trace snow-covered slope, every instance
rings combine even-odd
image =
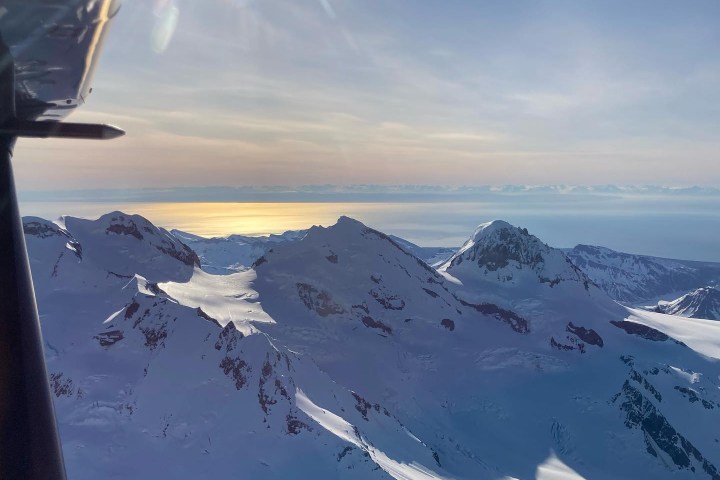
[[[89,235],[66,220],[66,230],[33,219],[54,232],[45,238],[26,224],[63,444],[71,478],[318,478],[477,479],[526,478],[661,479],[720,478],[717,425],[720,406],[720,323],[627,309],[611,301],[562,255],[522,230],[497,222],[484,226],[439,273],[401,247],[392,239],[351,219],[342,217],[334,227],[312,227],[301,240],[276,244],[246,272],[213,276],[195,267],[189,279],[177,275],[178,264],[144,254],[154,244],[119,242],[113,236]],[[103,262],[75,257],[71,239],[105,255]],[[51,277],[58,254],[73,260],[59,267],[58,279],[68,279],[62,292]],[[108,275],[105,267],[121,264],[137,272],[129,279]]]
[[[287,231],[280,235],[258,236],[232,235],[224,237],[216,237],[208,238],[177,230],[171,230],[171,234],[193,249],[199,256],[202,270],[212,274],[229,274],[247,270],[260,257],[264,255],[267,250],[282,243],[298,240],[305,236],[308,230]],[[455,248],[441,247],[422,247],[396,236],[388,235],[391,239],[407,251],[430,265],[438,264],[448,259],[456,250]]]
[[[207,238],[177,230],[171,230],[172,234],[195,251],[199,256],[202,269],[211,274],[229,274],[246,270],[261,256],[270,248],[278,244],[299,239],[305,235],[306,230],[288,231],[280,235],[256,236],[230,235],[226,237],[219,237]]]
[[[112,274],[131,278],[135,273],[158,280],[163,279],[179,281],[187,280],[191,275],[195,267],[199,266],[199,260],[194,251],[163,229],[155,226],[146,219],[138,215],[128,215],[121,212],[113,212],[102,216],[96,220],[90,220],[72,217],[62,217],[56,224],[69,234],[79,243],[83,258]]]
[[[419,258],[432,266],[445,262],[449,258],[457,251],[457,248],[445,247],[422,247],[402,238],[392,235],[387,235],[395,242],[408,252]]]
[[[476,302],[480,299],[490,300],[527,318],[530,330],[545,336],[553,347],[563,349],[585,349],[588,345],[603,346],[599,336],[592,342],[588,336],[584,342],[577,332],[586,330],[596,335],[607,326],[607,318],[622,316],[622,309],[603,292],[559,250],[550,247],[524,229],[516,227],[502,221],[494,221],[480,225],[460,249],[438,269],[449,279],[458,284],[458,295],[465,300]]]
[[[630,304],[638,304],[671,295],[677,295],[699,287],[720,283],[720,264],[715,263],[675,260],[618,252],[602,247],[580,245],[566,251],[569,258],[580,268],[601,288],[617,301]]]
[[[93,329],[54,342],[55,352],[49,363],[66,458],[71,478],[264,478],[306,478],[390,478],[386,471],[429,471],[435,464],[431,450],[407,431],[391,413],[372,404],[358,408],[360,396],[336,385],[309,360],[278,346],[264,334],[244,336],[230,324],[223,328],[200,310],[185,307],[166,297],[138,293],[118,312]],[[394,458],[412,458],[417,465],[404,465]]]
[[[715,320],[720,320],[720,290],[713,287],[702,287],[686,294],[672,301],[661,301],[655,307],[650,307],[657,312],[688,317]]]

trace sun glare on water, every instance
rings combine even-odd
[[[34,203],[24,204],[24,215],[37,215],[48,218],[56,218],[62,215],[68,215],[94,219],[112,210],[119,210],[128,214],[138,214],[167,229],[175,229],[207,237],[224,236],[231,234],[254,235],[264,235],[308,228],[313,225],[329,226],[334,224],[341,215],[356,217],[372,218],[388,209],[388,205],[377,203],[171,203],[134,203],[118,204],[69,202],[67,203]]]

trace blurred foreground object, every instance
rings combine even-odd
[[[60,123],[62,119],[84,102],[92,90],[90,82],[97,63],[109,21],[119,10],[118,0],[5,0],[0,2],[0,479],[48,480],[65,479],[65,472],[43,353],[43,344],[12,171],[11,159],[16,137],[52,137],[106,139],[120,136],[125,132],[114,127],[103,125]]]

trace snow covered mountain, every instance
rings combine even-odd
[[[618,252],[602,247],[579,245],[565,252],[569,258],[587,274],[589,278],[615,300],[629,304],[639,304],[649,301],[654,301],[663,296],[678,295],[700,287],[720,283],[720,264],[715,263],[675,260]]]
[[[720,320],[720,290],[713,287],[702,287],[680,297],[670,302],[662,301],[652,308],[655,311],[672,315],[677,315],[687,317],[715,320]]]
[[[480,299],[490,299],[499,305],[517,312],[524,317],[531,319],[529,329],[548,336],[548,340],[555,348],[583,350],[591,344],[601,348],[603,343],[596,331],[599,327],[590,327],[596,323],[603,328],[607,323],[607,317],[623,316],[622,309],[603,292],[559,250],[550,247],[531,234],[526,229],[515,227],[503,221],[494,221],[480,225],[470,238],[439,270],[450,280],[458,284],[458,296],[475,303]],[[585,340],[577,332],[582,330],[590,332]]]
[[[457,248],[447,247],[422,247],[402,238],[392,235],[388,235],[391,239],[401,246],[405,250],[410,253],[419,258],[428,264],[434,266],[444,262],[454,254],[457,250]]]
[[[198,254],[201,262],[201,268],[208,273],[217,274],[229,274],[249,269],[251,265],[269,249],[279,244],[300,239],[306,234],[307,230],[288,231],[280,235],[258,236],[231,235],[224,237],[216,237],[208,238],[177,230],[171,230],[171,234],[190,247]],[[422,247],[396,236],[388,235],[392,240],[401,245],[403,249],[431,265],[447,260],[457,249],[446,247]]]
[[[246,270],[272,246],[301,238],[305,235],[306,230],[288,231],[280,235],[256,236],[230,235],[226,237],[217,237],[207,238],[178,230],[171,230],[171,234],[194,250],[199,256],[202,269],[208,273],[217,274],[228,274]]]
[[[46,353],[70,478],[365,478],[372,479],[625,478],[720,479],[717,425],[720,408],[720,323],[630,309],[616,304],[565,257],[525,231],[497,221],[485,225],[437,272],[386,235],[345,216],[329,228],[313,227],[301,239],[275,244],[246,271],[215,276],[201,270],[182,242],[163,244],[164,232],[138,217],[115,213],[94,221],[65,218],[61,225],[38,219],[26,219],[26,232],[46,344]]]

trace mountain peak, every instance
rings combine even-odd
[[[332,239],[338,240],[343,239],[348,242],[353,242],[360,238],[369,228],[361,222],[348,216],[340,216],[335,224],[327,227],[316,225],[307,230],[307,234],[306,238],[320,240],[325,239],[328,241]]]
[[[443,267],[450,268],[457,266],[464,260],[476,261],[479,266],[491,271],[495,271],[507,267],[511,262],[518,266],[527,265],[533,268],[544,260],[543,254],[554,250],[529,233],[527,229],[516,227],[502,220],[496,220],[479,225],[472,235],[458,251]]]
[[[360,225],[364,226],[361,222],[353,218],[348,216],[343,215],[338,218],[338,221],[335,223],[339,225],[341,224],[345,224]]]
[[[500,230],[511,229],[516,227],[507,222],[502,220],[492,220],[492,221],[480,224],[476,229],[472,236],[473,240]]]
[[[660,302],[654,310],[662,313],[687,317],[708,319],[711,320],[720,320],[720,290],[714,287],[711,286],[707,287],[702,287],[688,293],[670,302]]]
[[[351,231],[361,231],[369,228],[361,222],[353,218],[344,215],[339,217],[337,221],[333,226],[329,227],[336,230]]]
[[[567,281],[580,284],[587,291],[592,283],[567,257],[563,252],[547,245],[524,228],[516,227],[502,220],[495,220],[480,225],[465,243],[440,269],[454,276],[465,277],[480,277],[492,283],[513,284],[529,282],[528,284],[545,284],[552,288],[559,283]]]
[[[61,218],[60,222],[71,235],[82,245],[85,256],[92,259],[93,263],[102,269],[122,277],[131,278],[137,273],[154,281],[187,279],[191,276],[194,268],[200,266],[199,259],[193,250],[164,229],[156,226],[142,216],[116,211],[104,215],[94,220],[66,216]]]

